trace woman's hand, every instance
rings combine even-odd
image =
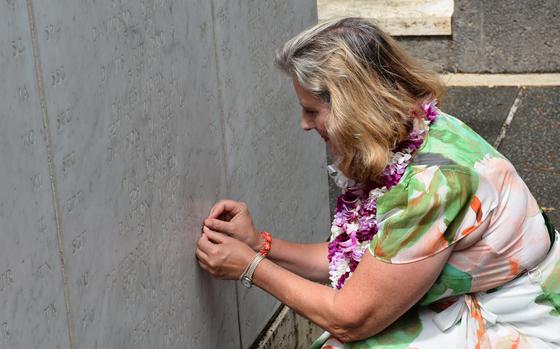
[[[243,242],[255,251],[258,251],[261,243],[258,231],[255,227],[248,209],[245,203],[228,200],[221,200],[213,206],[208,217],[203,224],[212,230],[220,232]]]
[[[207,227],[203,227],[203,233],[197,244],[196,254],[200,267],[208,272],[214,277],[220,279],[239,279],[245,269],[255,255],[254,251],[244,243],[228,236],[212,230]]]

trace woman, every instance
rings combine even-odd
[[[393,40],[368,21],[355,17],[319,23],[287,42],[277,54],[276,64],[290,76],[302,108],[301,127],[320,133],[337,161],[337,183],[343,187],[334,217],[329,243],[297,244],[258,233],[245,204],[228,200],[216,203],[205,222],[196,253],[200,266],[218,278],[239,279],[247,286],[255,284],[327,331],[313,344],[313,348],[435,348],[560,347],[560,249],[555,232],[547,225],[535,200],[508,160],[460,121],[435,109],[435,100],[441,95],[441,86],[435,74],[424,69],[401,50]]]

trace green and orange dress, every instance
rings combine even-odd
[[[377,335],[354,343],[342,343],[326,332],[310,348],[415,348],[560,348],[560,245],[557,234],[547,223],[537,202],[510,162],[482,138],[462,122],[454,117],[438,112],[438,116],[400,181],[377,200],[377,218],[378,231],[369,245],[368,251],[381,261],[395,264],[414,263],[449,248],[453,250],[439,277],[420,302],[394,323]]]

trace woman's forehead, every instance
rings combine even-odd
[[[296,78],[292,78],[293,85],[301,105],[304,107],[312,106],[322,103],[321,99],[302,87],[298,80]]]

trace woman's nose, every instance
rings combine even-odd
[[[314,125],[313,122],[308,119],[304,117],[302,117],[301,120],[301,128],[306,131],[308,131],[314,129]]]

